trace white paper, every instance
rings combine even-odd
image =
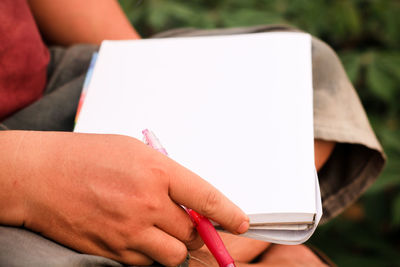
[[[146,128],[152,130],[159,138],[173,159],[195,172],[215,186],[248,214],[299,213],[315,214],[317,210],[316,202],[314,168],[312,94],[311,39],[307,33],[259,33],[243,35],[142,40],[138,41],[109,41],[103,42],[84,104],[76,128],[77,132],[125,134],[142,140],[141,131]]]

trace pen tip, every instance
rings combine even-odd
[[[233,263],[230,263],[225,266],[226,267],[235,267],[237,266]]]

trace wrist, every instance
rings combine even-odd
[[[20,226],[24,224],[26,211],[25,202],[26,179],[25,172],[26,165],[23,158],[23,154],[21,150],[23,146],[26,132],[20,131],[0,131],[0,143],[2,147],[0,157],[0,225]]]

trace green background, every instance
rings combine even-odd
[[[355,203],[337,218],[319,228],[308,243],[317,247],[326,253],[338,266],[400,266],[400,82],[400,0],[338,0],[334,1],[322,0],[174,0],[165,1],[159,0],[128,1],[121,0],[120,2],[129,19],[143,38],[164,30],[182,27],[208,28],[245,26],[265,24],[288,24],[309,32],[330,44],[339,55],[349,76],[362,100],[372,125],[388,156],[388,162],[384,171],[375,184]]]

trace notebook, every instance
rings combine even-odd
[[[303,33],[273,32],[222,36],[115,41],[103,41],[75,128],[75,132],[113,134],[120,134],[142,139],[141,130],[148,128],[155,133],[168,151],[171,158],[193,171],[212,184],[250,216],[250,229],[245,235],[249,237],[277,243],[296,244],[306,241],[314,231],[322,215],[320,191],[314,163],[311,36]]]

